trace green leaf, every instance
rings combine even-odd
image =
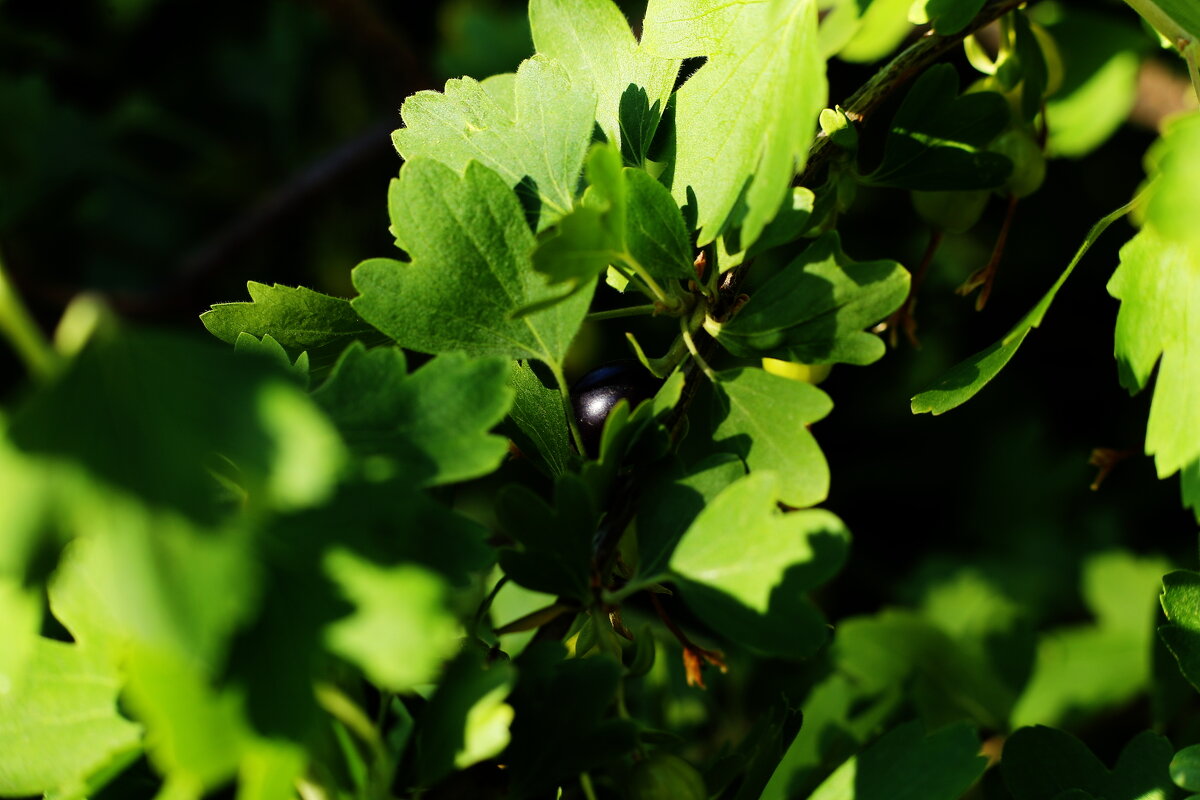
[[[937,415],[958,407],[973,397],[1007,365],[1031,330],[1039,326],[1061,287],[1090,247],[1112,223],[1130,211],[1132,202],[1107,215],[1095,224],[1063,272],[1034,308],[1024,315],[1000,341],[953,367],[932,386],[911,398],[911,409],[914,414],[930,412]]]
[[[559,222],[551,235],[541,239],[533,256],[534,269],[546,274],[550,282],[583,284],[595,278],[611,264],[620,264],[662,280],[695,278],[690,243],[681,213],[667,189],[643,170],[621,166],[621,156],[612,145],[597,144],[589,154],[585,172],[590,185],[581,203]]]
[[[1056,123],[1049,129],[1046,149],[1049,156],[1082,157],[1103,144],[1127,119],[1136,99],[1138,67],[1149,42],[1134,20],[1117,17],[1087,8],[1063,6],[1057,18],[1046,25],[1060,52],[1064,71],[1062,85],[1046,102],[1046,119],[1053,118]]]
[[[820,509],[783,513],[777,507],[781,482],[775,473],[756,472],[731,484],[700,512],[671,555],[670,569],[688,606],[716,631],[738,643],[762,653],[798,658],[812,654],[824,641],[828,633],[823,618],[805,595],[838,572],[848,551],[849,534],[836,516]]]
[[[496,173],[476,162],[469,163],[463,176],[428,158],[408,161],[391,185],[389,196],[393,229],[399,245],[412,256],[409,264],[388,259],[369,260],[356,267],[352,276],[360,295],[352,301],[353,308],[404,347],[428,353],[462,350],[471,355],[496,355],[514,359],[539,359],[557,371],[591,301],[586,291],[549,309],[512,319],[514,311],[560,295],[561,290],[550,290],[529,263],[534,241],[517,198]]]
[[[791,745],[802,725],[803,716],[799,710],[790,706],[785,699],[768,707],[765,714],[760,714],[754,727],[745,737],[726,762],[731,770],[742,774],[736,793],[731,795],[732,800],[759,800],[768,796],[764,792],[780,762]],[[707,773],[706,782],[712,788],[712,771],[723,764],[719,763]]]
[[[829,769],[822,770],[822,765],[839,765],[859,750],[864,743],[877,732],[899,703],[899,692],[869,697],[846,676],[835,672],[815,686],[803,705],[803,726],[764,789],[761,800],[785,800],[796,797],[806,797]]]
[[[326,629],[326,641],[331,650],[359,665],[377,686],[396,692],[409,691],[436,678],[443,663],[458,650],[461,631],[458,621],[447,607],[448,585],[439,575],[415,564],[381,567],[347,550],[334,548],[325,558],[325,570],[357,608],[355,614],[334,623]]]
[[[486,665],[481,652],[465,649],[447,668],[420,719],[416,742],[420,785],[430,786],[455,769],[464,769],[478,762],[498,755],[509,744],[513,707],[504,702],[516,681],[515,669],[508,663],[500,660]]]
[[[285,372],[289,372],[301,387],[307,389],[309,384],[310,371],[309,366],[309,357],[307,351],[303,352],[293,361],[286,351],[278,341],[268,334],[260,339],[249,333],[239,333],[235,342],[235,352],[244,352],[253,353],[274,360]]]
[[[236,464],[238,482],[254,504],[291,508],[319,503],[329,494],[345,457],[340,437],[307,396],[291,379],[264,360],[236,355],[215,346],[160,332],[125,330],[95,337],[57,379],[36,394],[14,418],[10,436],[23,449],[76,461],[107,483],[135,492],[152,503],[178,508],[203,519],[212,519],[222,512],[212,471],[223,457]]]
[[[913,721],[897,727],[839,768],[810,796],[810,800],[957,800],[982,774],[988,760],[979,755],[979,740],[973,728],[963,724],[945,727],[926,736],[920,723]]]
[[[1041,726],[1018,729],[1006,742],[1001,767],[1005,783],[1014,800],[1056,800],[1072,789],[1106,800],[1142,800],[1149,797],[1174,798],[1182,794],[1172,785],[1168,769],[1173,750],[1168,740],[1150,731],[1143,732],[1128,743],[1121,753],[1113,770],[1108,770],[1084,744],[1067,732]]]
[[[514,362],[509,373],[508,386],[515,394],[509,417],[518,430],[509,431],[525,455],[538,457],[552,478],[566,472],[574,458],[563,399],[560,391],[553,386],[547,386],[531,365],[525,362]]]
[[[1145,452],[1154,456],[1159,478],[1166,478],[1200,459],[1200,354],[1195,347],[1194,320],[1200,318],[1200,236],[1194,222],[1200,215],[1200,201],[1194,189],[1200,181],[1200,112],[1174,119],[1147,157],[1152,182],[1147,190],[1145,227],[1120,250],[1121,262],[1108,285],[1109,293],[1121,301],[1115,333],[1115,349],[1122,383],[1132,394],[1144,389],[1154,368],[1159,365],[1146,435]],[[1200,520],[1200,504],[1194,504],[1195,513]]]
[[[1033,673],[1011,717],[1014,725],[1067,723],[1078,717],[1126,703],[1145,689],[1152,677],[1152,647],[1155,618],[1154,597],[1167,566],[1161,559],[1135,557],[1120,550],[1094,555],[1084,565],[1081,589],[1085,602],[1095,617],[1094,623],[1055,629],[1041,635]]]
[[[522,62],[515,76],[496,76],[481,83],[467,77],[447,81],[444,92],[423,91],[407,97],[400,111],[405,126],[392,134],[396,150],[409,162],[423,158],[434,159],[460,173],[474,160],[498,174],[510,189],[528,181],[527,191],[542,202],[539,227],[544,227],[572,208],[578,178],[590,140],[596,112],[596,97],[587,76],[574,80],[555,60],[539,55]]]
[[[1010,115],[1007,100],[996,92],[975,92],[958,96],[958,76],[951,65],[941,64],[928,69],[909,90],[892,123],[880,165],[863,179],[867,184],[918,190],[956,190],[993,188],[1002,184],[1012,171],[1011,161],[1005,157],[982,149],[1008,125]]]
[[[219,682],[233,632],[249,621],[256,608],[261,577],[243,530],[201,530],[176,515],[151,511],[109,490],[81,500],[76,512],[88,521],[86,534],[72,542],[49,589],[51,609],[80,645],[103,655],[125,678],[122,699],[135,718],[147,727],[147,757],[178,796],[197,796],[228,781],[244,763],[276,762],[287,749],[292,771],[285,784],[303,767],[295,748],[266,742],[253,732],[246,717],[241,693]]]
[[[0,794],[8,796],[84,794],[87,790],[89,776],[101,771],[121,768],[139,753],[142,727],[118,714],[116,703],[121,681],[116,667],[107,662],[102,651],[40,638],[34,644],[28,677],[14,690],[0,692]]]
[[[707,62],[678,90],[675,100],[675,162],[671,181],[672,193],[679,204],[695,202],[700,247],[711,242],[733,225],[740,227],[740,250],[751,246],[785,201],[794,175],[803,167],[821,109],[826,104],[827,86],[818,40],[815,0],[791,0],[769,3],[678,0],[654,0],[647,8],[641,47],[664,58],[707,57]]]
[[[1177,752],[1171,760],[1169,767],[1171,778],[1178,787],[1194,792],[1200,791],[1200,745],[1192,745]]]
[[[1162,580],[1163,588],[1161,603],[1169,624],[1159,627],[1159,635],[1175,658],[1184,677],[1200,691],[1200,573],[1179,570],[1165,575]]]
[[[921,23],[929,22],[937,34],[943,36],[952,35],[963,29],[979,12],[983,7],[985,0],[917,0],[910,12],[910,20]]]
[[[713,435],[719,448],[742,456],[750,470],[772,470],[780,475],[779,500],[795,508],[819,504],[829,493],[829,466],[807,426],[825,417],[832,409],[832,403],[825,393],[811,384],[774,375],[757,368],[739,368],[718,373],[716,408],[719,420]]]
[[[880,338],[862,330],[887,316],[902,304],[909,291],[909,274],[895,261],[854,262],[843,252],[838,234],[832,231],[815,240],[797,258],[755,290],[748,301],[730,321],[708,327],[720,343],[735,355],[747,357],[769,356],[807,363],[870,363],[881,357],[886,349]]]
[[[516,709],[516,717],[512,726],[512,742],[501,758],[509,767],[511,797],[522,798],[553,792],[554,787],[590,768],[615,763],[636,746],[635,726],[629,719],[605,718],[621,679],[622,666],[606,656],[562,660],[562,645],[547,641],[529,648],[518,662],[519,682],[517,692],[510,701]]]
[[[536,51],[552,58],[564,67],[574,85],[587,86],[597,99],[596,119],[608,140],[624,150],[631,139],[638,145],[633,151],[643,157],[650,138],[642,130],[634,133],[624,130],[620,110],[630,86],[640,91],[642,110],[649,108],[655,117],[660,116],[671,93],[679,65],[679,59],[657,58],[639,45],[620,9],[610,0],[534,0],[529,5],[529,19]]]
[[[550,594],[571,596],[586,604],[591,596],[590,578],[592,538],[597,526],[597,513],[587,487],[578,475],[567,472],[556,480],[555,504],[553,508],[525,486],[517,485],[506,486],[496,498],[496,512],[502,529],[516,540],[521,549],[502,549],[499,560],[506,574],[523,587]]]
[[[839,672],[849,677],[859,692],[866,696],[880,695],[889,692],[901,692],[911,698],[927,724],[933,726],[966,720],[991,728],[1004,728],[1020,687],[1013,687],[1000,672],[1000,656],[1005,655],[997,644],[946,630],[931,620],[909,611],[890,610],[874,616],[846,620],[838,625],[833,650]],[[1011,635],[1013,626],[1007,625],[987,632],[1006,645],[1020,644],[1020,639]],[[1032,646],[1022,649],[1027,656],[1032,657]]]
[[[740,458],[732,454],[722,453],[709,456],[685,471],[680,466],[668,473],[657,473],[639,494],[637,523],[638,573],[643,579],[659,574],[666,566],[676,544],[701,511],[726,487],[745,474],[745,468]]]
[[[403,474],[425,486],[455,483],[490,474],[507,454],[506,438],[488,433],[506,415],[514,394],[506,385],[510,365],[503,358],[489,357],[473,359],[456,352],[440,355],[409,374],[403,352],[397,348],[366,350],[360,342],[347,349],[324,384],[312,396],[325,409],[350,445],[362,455],[388,455],[397,461]]]
[[[356,340],[378,344],[385,338],[356,314],[348,300],[328,296],[303,287],[294,288],[278,284],[268,285],[251,281],[246,284],[252,301],[217,304],[200,316],[200,320],[213,335],[229,344],[236,344],[240,334],[245,333],[260,339],[268,335],[281,345],[293,360],[306,351],[316,364],[331,364],[347,344]]]

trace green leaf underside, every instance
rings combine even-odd
[[[1010,116],[1007,101],[996,92],[976,92],[959,96],[957,74],[952,66],[944,64],[931,67],[915,83],[896,114],[886,143],[882,163],[865,179],[868,184],[918,190],[956,190],[992,188],[1001,185],[1011,172],[1013,164],[1005,156],[981,150],[1006,127]]]
[[[1200,520],[1200,485],[1189,470],[1200,460],[1200,236],[1194,221],[1200,217],[1200,200],[1194,188],[1200,183],[1200,111],[1173,120],[1147,157],[1152,182],[1147,189],[1146,216],[1143,229],[1121,249],[1119,266],[1108,285],[1109,293],[1121,301],[1115,333],[1115,349],[1122,384],[1133,394],[1145,388],[1157,362],[1158,372],[1146,435],[1145,452],[1154,457],[1160,479],[1184,469],[1185,499],[1189,498]]]
[[[732,483],[701,511],[677,545],[669,562],[684,601],[714,629],[732,640],[760,652],[800,658],[814,652],[828,636],[824,620],[805,595],[837,573],[847,553],[849,534],[838,518],[822,509],[782,513],[776,505],[781,481],[774,472],[756,472]]]
[[[444,92],[421,91],[406,99],[400,112],[405,126],[392,134],[394,148],[408,161],[424,158],[434,159],[460,173],[475,160],[497,173],[510,189],[527,180],[532,184],[529,188],[542,203],[539,227],[545,227],[572,208],[578,176],[591,138],[597,101],[586,79],[574,82],[563,68],[552,59],[539,55],[522,62],[516,74],[491,77],[481,83],[469,77],[447,81]]]
[[[406,476],[427,486],[454,483],[492,473],[508,451],[505,438],[488,433],[506,415],[514,394],[506,385],[510,364],[499,357],[470,358],[459,353],[441,354],[409,375],[403,351],[391,347],[368,350],[358,342],[347,349],[324,384],[313,394],[353,448],[363,455],[387,455],[397,460]]]
[[[303,287],[289,287],[278,284],[268,285],[251,281],[246,284],[252,301],[217,304],[199,317],[210,333],[229,344],[235,344],[240,333],[245,333],[261,339],[268,335],[285,348],[294,360],[302,351],[309,351],[312,358],[319,352],[331,351],[330,361],[348,343],[357,339],[371,342],[382,339],[382,335],[359,317],[346,299],[331,297]]]
[[[706,56],[708,60],[677,92],[675,100],[676,139],[672,191],[679,204],[686,204],[692,192],[698,209],[699,247],[713,241],[731,226],[741,227],[740,248],[748,248],[780,209],[796,171],[803,167],[819,113],[826,101],[827,84],[818,43],[815,0],[778,0],[774,2],[655,0],[647,9],[641,46],[661,57],[680,58]]]
[[[428,353],[462,350],[476,356],[495,355],[513,359],[538,359],[558,370],[591,300],[587,291],[547,309],[512,320],[511,315],[519,309],[562,294],[561,289],[550,289],[529,264],[534,241],[517,198],[497,174],[475,161],[468,164],[464,176],[428,158],[408,161],[390,187],[389,198],[393,230],[398,244],[412,256],[409,264],[389,259],[373,259],[356,266],[352,277],[360,295],[351,302],[357,312],[404,347]]]
[[[512,365],[507,385],[514,391],[514,400],[508,415],[519,431],[510,431],[517,440],[518,447],[524,452],[532,446],[533,452],[544,464],[553,478],[568,471],[573,455],[561,393],[553,386],[547,386],[528,363],[517,362]]]
[[[930,412],[937,415],[958,407],[973,397],[1006,366],[1031,330],[1039,326],[1061,287],[1091,246],[1112,223],[1126,214],[1133,207],[1132,203],[1121,207],[1103,218],[1095,224],[1063,272],[1034,308],[1020,319],[1003,339],[952,368],[930,388],[911,398],[911,409],[914,414]]]
[[[757,368],[740,368],[717,373],[718,412],[721,416],[713,436],[718,447],[743,457],[751,472],[761,469],[777,472],[780,477],[778,500],[796,508],[819,504],[829,493],[829,466],[807,426],[826,416],[832,409],[832,402],[824,392],[810,384],[774,375]]]
[[[619,8],[610,0],[533,0],[529,6],[530,26],[536,51],[555,60],[565,68],[573,84],[588,87],[597,100],[595,117],[609,141],[623,148],[632,137],[622,130],[620,113],[622,97],[632,85],[644,91],[648,108],[655,108],[660,115],[671,93],[680,62],[678,58],[658,58],[640,46]]]
[[[871,363],[883,355],[885,348],[880,338],[863,330],[891,313],[902,304],[909,290],[909,273],[895,261],[853,262],[842,250],[837,232],[828,232],[813,242],[801,255],[757,289],[742,309],[728,322],[721,325],[716,337],[732,354],[747,357],[766,355],[807,363]]]
[[[809,797],[814,800],[949,800],[959,798],[982,774],[988,760],[979,755],[979,738],[970,726],[961,724],[945,727],[926,736],[919,722],[914,721],[895,728],[865,750],[842,765]]]
[[[27,679],[13,690],[0,694],[0,795],[13,796],[84,792],[87,778],[95,772],[130,761],[140,751],[141,727],[119,715],[115,704],[121,683],[116,669],[98,652],[75,645],[39,638],[35,643]]]
[[[289,372],[301,387],[307,389],[309,384],[310,374],[310,363],[308,351],[304,351],[293,361],[283,346],[269,334],[265,335],[260,339],[251,334],[242,332],[238,334],[234,346],[235,352],[250,352],[274,360],[284,371]]]
[[[1014,800],[1058,800],[1064,797],[1088,796],[1110,800],[1142,800],[1149,797],[1172,798],[1179,794],[1172,784],[1168,768],[1173,752],[1170,743],[1163,737],[1149,731],[1139,734],[1125,746],[1111,771],[1079,740],[1067,732],[1042,726],[1018,729],[1006,742],[1001,768],[1005,784]]]
[[[541,240],[533,256],[534,267],[555,283],[566,282],[582,283],[596,278],[612,264],[642,268],[653,277],[663,280],[693,278],[691,247],[681,212],[667,189],[643,170],[621,166],[621,156],[614,146],[601,144],[594,147],[588,157],[585,172],[590,185],[580,204],[559,221],[552,234]]]

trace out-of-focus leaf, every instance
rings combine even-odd
[[[218,488],[210,473],[222,457],[234,462],[238,481],[255,504],[291,508],[319,503],[328,495],[345,459],[341,438],[312,402],[287,376],[261,360],[237,356],[213,346],[158,332],[125,330],[96,336],[56,381],[37,394],[13,417],[12,440],[27,450],[79,462],[99,478],[143,496],[149,502],[175,507],[207,520],[218,514]]]
[[[1128,743],[1111,771],[1079,740],[1067,732],[1041,726],[1020,729],[1006,741],[1001,768],[1005,783],[1014,800],[1054,800],[1069,796],[1071,790],[1107,800],[1142,800],[1149,797],[1176,798],[1182,794],[1171,782],[1168,765],[1174,752],[1168,740],[1150,731],[1143,732]]]
[[[987,764],[986,759],[979,755],[979,742],[975,731],[967,724],[950,726],[926,735],[919,722],[910,722],[896,728],[839,768],[809,797],[813,800],[956,800],[979,778]]]
[[[636,745],[635,727],[629,719],[605,718],[621,678],[621,666],[605,656],[562,660],[562,647],[557,643],[545,643],[527,650],[517,664],[519,679],[517,691],[510,700],[517,712],[512,728],[512,742],[502,757],[509,768],[510,778],[509,791],[514,798],[524,798],[550,791],[562,781],[594,766],[612,764]]]
[[[1141,558],[1117,551],[1095,555],[1085,564],[1081,591],[1096,620],[1093,624],[1052,630],[1041,636],[1033,674],[1012,715],[1013,725],[1060,724],[1075,715],[1089,714],[1126,702],[1144,689],[1150,679],[1154,620],[1154,597],[1167,564],[1159,559]]]
[[[381,567],[346,550],[335,549],[325,558],[325,566],[330,576],[357,608],[354,614],[331,625],[326,631],[326,640],[331,649],[358,665],[378,686],[397,692],[408,691],[435,678],[444,662],[458,649],[462,629],[448,607],[448,585],[436,573],[414,564]]]

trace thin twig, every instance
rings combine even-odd
[[[840,105],[850,119],[860,124],[872,115],[891,94],[959,44],[969,35],[1023,4],[1026,0],[988,0],[972,22],[957,33],[947,36],[940,36],[930,32],[898,55]],[[810,149],[804,170],[796,183],[811,188],[817,185],[823,167],[837,149],[829,138],[820,132]]]

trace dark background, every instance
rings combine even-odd
[[[384,193],[400,164],[388,138],[405,95],[465,73],[479,77],[513,68],[531,50],[522,2],[405,3],[368,0],[0,0],[0,251],[22,295],[48,330],[79,292],[99,292],[126,318],[205,335],[196,317],[212,303],[247,299],[244,281],[279,282],[350,296],[350,269],[361,259],[392,253]],[[834,487],[827,505],[846,520],[857,539],[850,564],[821,599],[832,619],[914,599],[925,581],[968,562],[987,572],[1051,623],[1079,618],[1078,571],[1083,554],[1115,546],[1166,554],[1180,567],[1195,567],[1196,525],[1179,504],[1178,478],[1157,481],[1151,461],[1138,454],[1122,462],[1097,493],[1088,489],[1096,471],[1086,463],[1093,447],[1141,450],[1150,395],[1131,399],[1118,385],[1111,337],[1118,305],[1104,289],[1131,228],[1120,221],[1093,248],[1009,368],[974,401],[944,417],[911,416],[907,399],[955,362],[995,341],[1048,289],[1096,219],[1127,201],[1143,177],[1141,158],[1155,134],[1144,126],[1126,126],[1099,150],[1078,161],[1053,161],[1043,189],[1021,203],[993,297],[983,314],[951,290],[986,261],[1004,210],[997,198],[972,234],[948,238],[919,297],[921,350],[902,345],[870,368],[837,367],[826,383],[836,410],[814,429],[831,463]],[[928,237],[903,191],[863,191],[840,225],[846,250],[857,259],[889,257],[914,265]],[[571,369],[576,375],[599,361],[624,355],[620,322],[586,331]],[[831,103],[847,96],[872,70],[832,62]],[[10,402],[21,394],[22,370],[6,348],[0,356],[0,390]]]

